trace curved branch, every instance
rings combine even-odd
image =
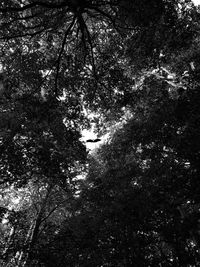
[[[69,34],[71,30],[75,23],[76,17],[74,16],[72,21],[70,25],[69,26],[66,31],[63,39],[61,48],[60,52],[58,56],[57,63],[56,71],[55,84],[55,95],[57,98],[58,94],[58,81],[60,66],[60,64],[62,56],[66,42],[67,37]]]
[[[18,17],[11,20],[2,24],[4,26],[8,26],[16,22],[22,21],[26,21],[39,17],[37,16],[42,14],[43,13],[38,13],[36,14],[22,17]]]
[[[95,76],[96,76],[95,73],[96,75],[95,66],[94,55],[93,51],[93,47],[91,38],[90,33],[86,24],[82,16],[80,14],[78,17],[80,28],[82,35],[82,40],[84,43],[84,47],[86,48],[85,38],[85,34],[84,29],[86,32],[86,33],[88,41],[90,48],[91,55],[92,59],[92,64],[94,75]]]
[[[24,11],[28,9],[30,9],[34,7],[38,6],[46,8],[51,8],[49,9],[56,8],[62,8],[66,6],[67,6],[67,2],[65,1],[64,1],[59,4],[46,3],[44,2],[36,1],[36,2],[25,5],[21,7],[10,7],[0,8],[0,11],[1,13],[16,12],[14,11],[19,12]]]
[[[98,85],[97,79],[98,81],[98,79],[96,71],[95,60],[94,56],[93,47],[91,36],[87,26],[82,16],[80,14],[78,18],[79,19],[80,29],[82,33],[83,37],[84,46],[86,47],[85,41],[84,38],[84,30],[86,31],[89,47],[91,55],[92,72],[94,78],[95,86],[92,98],[93,100],[95,97],[96,92]]]
[[[29,32],[22,34],[18,34],[10,36],[1,37],[0,40],[6,40],[6,41],[17,38],[27,37],[31,37],[31,38],[39,34],[40,34],[45,31],[45,29],[41,29],[41,30],[36,31],[32,33],[27,33]]]
[[[109,20],[114,27],[116,31],[117,30],[118,32],[118,29],[130,30],[134,30],[136,28],[134,27],[127,27],[129,26],[125,27],[120,25],[120,22],[119,24],[115,24],[117,23],[117,19],[119,19],[117,17],[115,18],[111,15],[108,13],[104,11],[98,7],[97,7],[94,6],[89,8],[91,11],[94,10],[98,13]]]

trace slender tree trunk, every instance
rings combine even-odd
[[[28,240],[27,239],[26,244],[28,244],[28,248],[26,248],[26,250],[22,252],[22,255],[18,261],[18,265],[15,267],[28,267],[30,262],[31,258],[32,251],[37,241],[38,236],[40,229],[41,224],[42,222],[43,216],[46,206],[49,196],[53,187],[50,184],[47,189],[47,192],[45,197],[42,203],[39,211],[36,218],[35,219],[33,224],[32,224],[30,228],[30,232],[27,236]]]
[[[10,246],[12,242],[15,232],[15,228],[13,225],[10,230],[9,236],[4,249],[3,252],[3,257],[5,257]]]
[[[22,266],[25,254],[25,250],[21,249],[23,250],[21,250],[17,252],[15,257],[16,267],[20,267]],[[31,237],[33,229],[34,224],[31,224],[31,226],[29,228],[26,238],[24,243],[25,245],[28,244],[29,241]]]

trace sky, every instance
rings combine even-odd
[[[193,0],[194,4],[196,5],[200,5],[200,0]]]

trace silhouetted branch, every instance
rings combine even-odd
[[[71,30],[74,25],[76,18],[75,16],[74,16],[72,21],[65,33],[62,43],[61,49],[59,55],[58,54],[57,65],[56,70],[55,85],[55,94],[57,98],[58,95],[58,81],[60,66],[60,64],[62,56],[66,42],[67,37],[69,34]]]
[[[41,30],[33,32],[33,33],[18,34],[15,35],[7,36],[0,38],[0,40],[5,40],[7,41],[15,38],[28,37],[34,37],[34,36],[39,34],[45,31],[45,29],[41,29]]]
[[[31,8],[36,7],[38,6],[52,9],[53,8],[62,8],[68,5],[67,1],[64,1],[59,4],[48,3],[44,2],[37,1],[23,6],[21,7],[10,7],[0,8],[0,12],[2,13],[17,12],[21,12]]]

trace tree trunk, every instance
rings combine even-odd
[[[14,236],[15,232],[15,228],[13,225],[10,230],[9,236],[4,249],[3,251],[3,255],[1,256],[5,257],[10,246]]]
[[[46,207],[47,201],[52,190],[53,186],[49,185],[47,189],[47,192],[45,197],[42,203],[39,211],[35,220],[31,226],[29,232],[27,236],[26,244],[25,245],[27,244],[27,248],[21,253],[19,259],[18,258],[18,263],[16,267],[28,267],[30,262],[31,258],[32,251],[37,241],[38,236],[43,217],[44,212]]]

